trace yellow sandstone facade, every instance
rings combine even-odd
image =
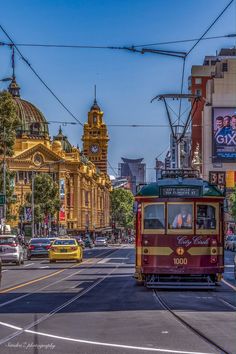
[[[42,113],[32,104],[20,98],[18,86],[14,79],[9,87],[9,91],[12,95],[17,109],[21,124],[17,130],[13,157],[7,159],[7,165],[10,170],[15,172],[15,187],[16,203],[12,205],[12,214],[16,217],[15,221],[11,223],[13,227],[19,226],[19,209],[25,202],[25,197],[27,193],[31,191],[32,173],[49,173],[55,181],[59,184],[61,207],[60,211],[56,217],[55,222],[62,228],[73,230],[76,232],[99,232],[109,230],[109,193],[111,189],[111,183],[106,169],[107,159],[107,145],[108,139],[106,126],[102,119],[102,115],[99,107],[94,103],[88,115],[97,114],[100,118],[100,125],[96,126],[96,143],[101,149],[102,153],[93,152],[96,157],[93,162],[89,160],[91,149],[84,148],[83,154],[78,148],[72,146],[60,128],[58,134],[50,140],[48,129],[48,124]],[[90,146],[94,145],[95,133],[91,134],[91,138],[84,133],[84,138],[86,135],[86,146]],[[84,131],[86,132],[90,122],[85,123]],[[106,131],[106,136],[104,141],[104,128]],[[23,220],[23,224],[27,224],[27,220]],[[106,140],[106,148],[103,147]]]

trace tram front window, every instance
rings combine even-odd
[[[146,205],[144,208],[144,228],[145,230],[156,229],[164,229],[165,222],[164,221],[164,204],[149,204],[151,205]]]
[[[210,205],[202,204],[198,204],[197,207],[197,221],[196,225],[197,229],[202,230],[210,230],[208,229],[215,230],[216,228],[216,209],[214,206]]]
[[[169,203],[168,204],[168,228],[171,229],[192,229],[192,222],[193,208],[192,204],[182,203],[175,204]]]

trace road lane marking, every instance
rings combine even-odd
[[[88,293],[90,291],[98,285],[103,281],[110,275],[116,271],[119,267],[119,265],[116,265],[113,270],[103,277],[99,279],[93,284],[89,287],[83,291],[62,304],[45,315],[41,317],[37,320],[32,322],[20,330],[0,340],[0,345],[5,343],[18,336],[27,330],[36,326],[40,323],[46,320],[54,315],[66,307],[73,303],[81,297]],[[116,250],[115,252],[119,251],[120,250]]]
[[[2,322],[0,322],[0,325],[2,325],[6,327],[12,328],[17,330],[21,330],[21,328],[13,325]]]
[[[7,272],[9,270],[4,270],[1,272]]]
[[[27,264],[22,267],[27,267],[33,265],[35,263],[29,263],[31,264]]]
[[[43,266],[41,267],[38,268],[41,269],[49,268],[49,266]]]
[[[236,307],[230,303],[225,300],[221,298],[218,298],[219,300],[231,308],[235,310],[236,310]]]
[[[129,258],[125,257],[113,257],[109,258],[105,258],[102,260],[97,263],[99,264],[104,264],[112,260],[126,260]],[[118,264],[116,263],[123,264],[122,262],[121,262],[112,262],[112,264]]]
[[[236,287],[224,279],[222,279],[222,282],[231,288],[235,291],[236,291]]]
[[[32,284],[32,282],[37,282],[41,280],[45,279],[49,277],[60,273],[68,269],[71,269],[79,265],[76,263],[71,266],[50,274],[48,276],[40,277],[42,278],[37,278],[29,282],[23,283],[18,285],[14,287],[8,288],[1,290],[0,289],[0,294],[2,293],[6,293],[21,287],[27,286],[29,283]],[[8,301],[2,304],[0,304],[0,307],[2,307],[8,304],[19,300],[27,296],[29,296],[32,294],[36,293],[36,291],[29,293],[18,297],[14,299]],[[61,280],[59,280],[42,288],[38,289],[41,290],[45,289],[48,287],[66,279],[78,273],[80,273],[80,271],[79,271],[74,274],[73,272],[73,274],[66,277]],[[97,263],[98,262],[94,262],[93,259],[89,259],[88,261],[86,260],[80,263],[80,265],[85,265],[87,264],[92,265]],[[100,256],[107,253],[107,251],[102,253],[101,252]],[[112,250],[112,253],[117,251],[119,250]],[[81,271],[83,270],[82,268]]]
[[[119,348],[130,349],[144,351],[160,352],[164,353],[185,354],[209,354],[211,353],[196,352],[188,351],[174,350],[158,348],[143,347],[127,345],[111,343],[100,342],[73,338],[69,338],[67,337],[54,335],[43,332],[39,332],[30,330],[25,330],[26,333],[36,334],[39,335],[56,339],[61,339],[67,341],[77,342],[86,344],[90,344],[100,346],[112,347]]]
[[[182,354],[211,354],[213,353],[186,351],[169,349],[157,348],[143,347],[127,345],[113,343],[109,343],[94,341],[80,339],[74,338],[55,335],[43,332],[41,332],[25,329],[18,327],[12,325],[4,322],[0,322],[0,325],[18,330],[19,331],[27,333],[34,334],[42,336],[61,340],[74,342],[87,344],[99,346],[111,347],[129,349],[144,351],[161,352],[167,353]]]
[[[13,287],[1,290],[0,289],[0,294],[7,293],[14,290],[21,288],[26,286],[40,281],[51,277],[55,275],[59,274],[65,271],[65,270],[73,268],[74,264],[73,266],[68,268],[62,269],[58,271],[42,277],[20,284]]]

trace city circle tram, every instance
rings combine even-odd
[[[207,288],[214,287],[220,280],[224,271],[223,208],[224,197],[221,191],[215,186],[210,184],[199,177],[198,171],[186,170],[167,170],[162,172],[162,176],[156,183],[152,183],[142,186],[135,197],[136,203],[136,264],[135,277],[137,281],[143,283],[150,288]]]

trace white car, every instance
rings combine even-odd
[[[103,246],[107,247],[108,246],[107,241],[105,237],[97,237],[95,240],[94,245],[97,246]]]
[[[15,235],[0,235],[0,257],[2,261],[2,263],[16,263],[16,265],[19,265],[24,263],[24,252],[23,248],[20,244],[17,236]]]

